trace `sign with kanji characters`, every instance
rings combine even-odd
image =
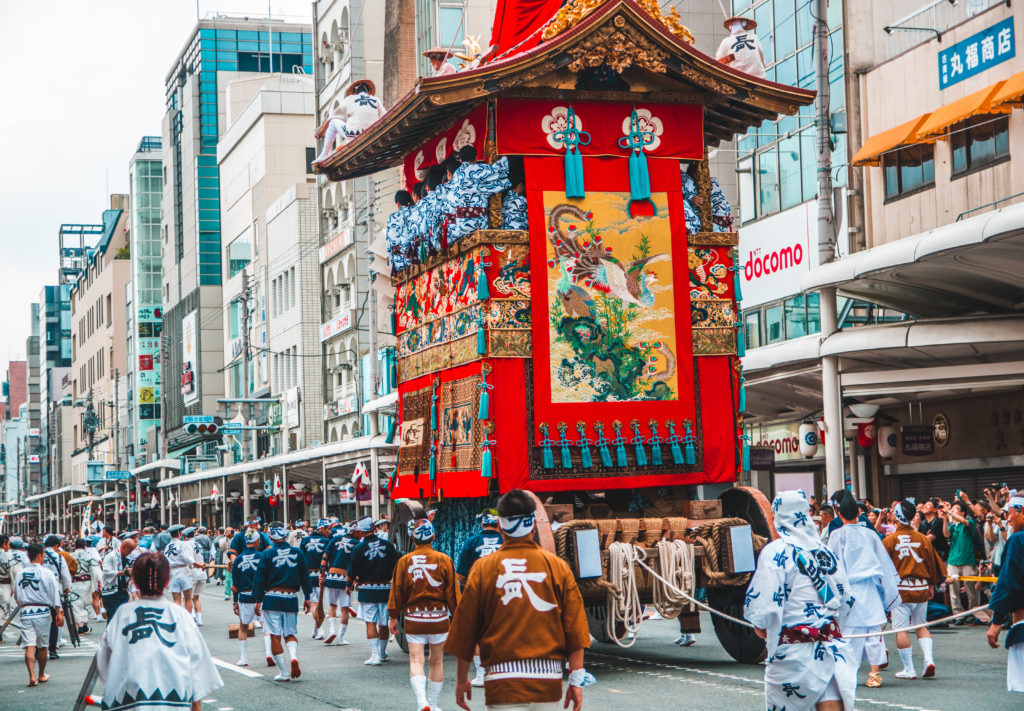
[[[1010,17],[967,38],[947,49],[940,51],[938,57],[939,89],[945,89],[982,72],[1015,56],[1014,18]]]

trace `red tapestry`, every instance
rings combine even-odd
[[[515,54],[532,48],[542,41],[540,29],[556,14],[563,4],[562,0],[499,0],[492,29],[491,43],[497,57],[515,48]]]
[[[407,156],[404,161],[404,173],[407,189],[411,191],[414,184],[424,179],[426,175],[426,169],[443,161],[453,152],[466,145],[473,145],[477,150],[478,156],[483,157],[487,133],[486,127],[487,107],[484,103],[455,122],[445,131],[441,133]]]
[[[649,157],[699,160],[704,156],[702,107],[695,105],[613,102],[575,101],[571,103],[577,129],[589,136],[581,139],[579,150],[583,156],[604,156],[629,157],[629,150],[619,144],[629,133],[632,110],[637,109],[640,130],[649,133],[645,149]],[[563,155],[565,150],[561,132],[568,127],[569,101],[538,101],[526,99],[498,99],[496,108],[497,150],[501,155]]]

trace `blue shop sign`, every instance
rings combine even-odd
[[[939,89],[945,89],[963,80],[976,75],[1015,56],[1014,18],[1010,17],[940,52],[938,56],[939,76]]]

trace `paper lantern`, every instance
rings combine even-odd
[[[857,443],[863,448],[867,449],[874,446],[877,436],[877,426],[874,420],[857,423]]]
[[[236,505],[240,506],[240,507],[244,505],[244,499],[242,495],[238,495],[236,501]]]
[[[313,496],[311,492],[306,492],[303,498],[305,505],[310,506],[313,502]]]
[[[808,423],[804,423],[799,426],[799,450],[802,456],[809,459],[815,457],[818,451],[819,443],[818,427],[814,424]]]
[[[275,495],[271,495],[268,500],[269,506],[272,507],[276,507],[278,503],[278,497]]]
[[[878,440],[878,453],[885,459],[891,459],[897,453],[898,437],[895,428],[891,426],[888,425],[878,428],[877,438]]]

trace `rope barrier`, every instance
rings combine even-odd
[[[635,562],[666,586],[680,596],[689,599],[691,603],[712,614],[716,615],[733,623],[752,629],[757,629],[755,625],[743,619],[737,618],[717,610],[689,595],[664,578],[656,571],[637,557]],[[842,639],[870,638],[908,632],[923,628],[940,625],[953,620],[971,615],[988,608],[985,604],[972,609],[935,620],[903,628],[880,631],[872,633],[867,633],[848,635],[843,635]]]
[[[657,548],[661,573],[665,578],[672,581],[689,596],[695,591],[694,547],[679,539],[672,541],[662,539],[657,542]],[[654,607],[663,618],[675,620],[685,609],[692,611],[693,607],[684,596],[678,594],[663,583],[656,580],[653,586]]]

